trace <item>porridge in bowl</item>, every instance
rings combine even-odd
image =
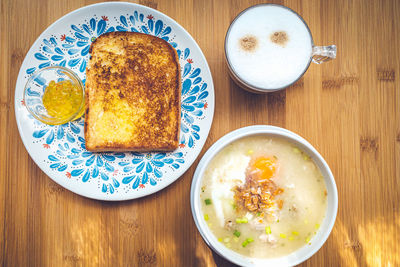
[[[291,143],[281,138],[265,136],[254,136],[240,139],[228,145],[215,156],[207,167],[202,180],[200,195],[202,213],[205,221],[212,232],[220,242],[230,249],[242,255],[254,258],[275,258],[287,255],[312,242],[312,238],[316,233],[325,216],[327,204],[327,193],[324,178],[318,168],[309,156]]]

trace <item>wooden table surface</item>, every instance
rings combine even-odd
[[[337,59],[322,65],[311,65],[304,78],[286,90],[266,95],[255,95],[241,90],[229,79],[224,59],[223,43],[226,30],[233,18],[242,10],[259,1],[215,1],[189,0],[169,1],[156,0],[138,2],[163,12],[177,21],[196,39],[207,59],[213,75],[216,96],[215,115],[210,134],[201,155],[218,139],[228,132],[247,125],[266,124],[281,126],[298,133],[310,142],[325,157],[335,177],[339,194],[338,216],[332,233],[323,247],[302,266],[400,266],[400,211],[399,206],[400,146],[400,1],[303,0],[293,1],[275,1],[293,9],[303,16],[310,28],[317,45],[337,44],[338,50]],[[190,209],[189,194],[192,176],[199,159],[192,166],[179,180],[160,192],[138,200],[111,203],[92,200],[74,194],[57,185],[38,168],[27,153],[19,136],[14,114],[14,90],[19,69],[26,53],[41,32],[59,17],[78,8],[96,2],[81,0],[58,1],[0,0],[0,250],[0,263],[7,266],[231,266],[231,264],[212,252],[204,243],[193,222]]]

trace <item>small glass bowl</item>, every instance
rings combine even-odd
[[[46,124],[53,125],[60,125],[77,119],[81,117],[85,110],[85,97],[84,86],[81,80],[73,71],[61,66],[50,66],[36,71],[30,78],[25,86],[24,93],[24,102],[29,112],[38,120]],[[47,87],[51,81],[59,82],[64,80],[68,81],[77,86],[82,94],[82,101],[70,115],[63,118],[59,118],[49,115],[43,104],[42,98]]]

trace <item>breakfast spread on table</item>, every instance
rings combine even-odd
[[[69,148],[68,143],[59,143],[58,157],[51,155],[47,157],[60,172],[65,170],[61,162],[68,157],[74,165],[96,166],[86,171],[73,166],[69,176],[83,176],[83,182],[100,177],[107,182],[110,176],[99,172],[99,168],[104,166],[109,172],[113,172],[113,185],[103,185],[103,192],[111,193],[123,183],[128,184],[135,179],[132,189],[151,182],[154,186],[163,174],[157,169],[169,164],[172,171],[178,168],[191,153],[183,154],[179,149],[196,147],[193,141],[199,139],[200,126],[195,123],[195,118],[203,114],[198,108],[207,109],[208,102],[201,101],[208,95],[206,83],[199,76],[200,68],[192,68],[193,59],[189,57],[190,49],[176,49],[177,44],[165,35],[172,31],[159,20],[155,23],[152,16],[148,16],[148,23],[142,33],[124,28],[112,27],[95,38],[81,53],[89,53],[88,66],[81,64],[86,76],[84,82],[67,78],[59,71],[74,72],[63,65],[54,72],[54,78],[45,79],[40,75],[27,82],[43,88],[43,92],[33,94],[31,86],[26,86],[24,98],[29,112],[39,121],[53,125],[61,124],[56,132],[46,138],[46,142],[50,144],[55,137],[63,139],[65,123],[79,119],[84,111],[84,133],[71,122],[72,130],[83,144],[70,155],[64,155]],[[223,144],[219,141],[205,155],[199,165],[193,180],[191,201],[194,220],[202,236],[213,249],[237,264],[252,265],[252,261],[241,261],[235,253],[248,259],[282,258],[305,249],[316,239],[318,244],[314,252],[322,245],[332,228],[337,208],[337,194],[333,176],[324,160],[312,146],[299,136],[282,128],[266,128],[258,135],[252,127],[244,128],[246,134],[237,139],[228,139]],[[311,61],[318,63],[334,58],[336,47],[321,47],[316,54],[310,30],[302,18],[291,9],[278,5],[266,4],[251,7],[238,15],[229,27],[225,41],[225,55],[230,76],[243,89],[257,93],[267,93],[288,87],[304,75]],[[131,152],[136,158],[117,163],[124,172],[133,174],[118,181],[118,171],[106,161],[113,162],[117,158],[124,158],[126,154],[119,152]],[[95,31],[96,23],[90,20],[90,28],[85,23],[75,36],[84,40],[77,45],[87,45],[83,33]],[[129,21],[143,22],[143,18],[136,13]],[[41,138],[49,131],[41,130],[33,134]],[[121,23],[127,27],[128,21],[120,16]],[[44,66],[39,72],[58,67]],[[69,142],[75,141],[74,136],[66,134]],[[105,27],[105,18],[96,27]],[[174,159],[166,158],[166,152],[170,152]],[[34,55],[39,59],[45,56]],[[81,154],[84,160],[77,159]]]

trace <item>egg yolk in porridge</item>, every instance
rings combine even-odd
[[[277,163],[275,158],[267,157],[260,157],[255,160],[255,161],[252,166],[252,169],[257,171],[258,173],[258,178],[259,182],[265,181],[273,177],[274,176],[277,169]]]

